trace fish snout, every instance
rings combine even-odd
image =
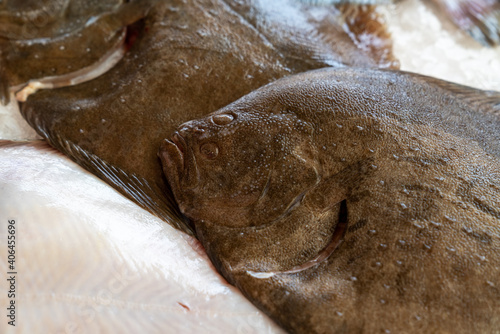
[[[175,195],[175,189],[181,186],[179,183],[183,173],[184,169],[184,158],[186,150],[186,144],[183,138],[177,132],[173,135],[171,140],[167,139],[164,139],[160,146],[158,153],[158,157],[160,158],[162,165],[163,171],[167,180]]]

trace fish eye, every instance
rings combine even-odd
[[[230,123],[234,120],[235,117],[231,114],[220,114],[212,116],[212,120],[214,124],[221,125],[226,125]]]
[[[214,159],[218,156],[219,150],[218,146],[214,143],[212,142],[208,142],[210,143],[205,143],[200,146],[200,152],[205,158],[210,159]]]

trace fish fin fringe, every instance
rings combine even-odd
[[[391,35],[388,30],[384,17],[377,10],[376,6],[370,5],[360,5],[351,3],[339,4],[341,5],[330,6],[331,10],[331,17],[340,28],[361,52],[371,59],[377,68],[398,69],[400,68],[399,60],[393,55],[393,44]],[[336,45],[338,42],[338,36],[332,33],[333,26],[331,21],[326,19],[316,22],[317,29],[314,33],[318,35],[318,39],[323,41],[326,45]],[[300,1],[306,10],[310,9],[309,1]],[[303,43],[314,50],[314,46],[309,46],[311,41]]]
[[[40,140],[12,140],[0,139],[0,148],[4,148],[25,147],[33,147],[37,149],[49,151],[62,155],[62,154],[51,146],[44,140],[38,139]]]
[[[341,22],[344,29],[356,46],[375,60],[379,68],[399,69],[400,65],[399,60],[393,55],[393,45],[391,35],[387,27],[385,20],[381,14],[377,10],[375,5],[369,5],[344,4],[336,7],[342,12]]]
[[[500,1],[474,0],[460,0],[452,2],[444,0],[431,0],[458,28],[466,32],[478,42],[485,46],[494,47],[500,45]]]
[[[45,138],[51,145],[74,161],[79,165],[91,173],[95,175],[109,184],[123,195],[137,204],[144,209],[170,224],[172,226],[190,235],[195,235],[188,221],[179,211],[173,199],[173,195],[165,194],[156,184],[151,184],[145,179],[134,174],[130,174],[123,170],[112,165],[70,141],[64,140],[57,135],[48,132],[44,130],[42,125],[38,124],[37,129],[40,135]]]
[[[500,117],[500,92],[496,91],[478,89],[442,80],[433,77],[412,73],[412,75],[420,77],[427,82],[438,87],[448,91],[458,97],[462,102],[483,113],[490,114],[494,114]]]

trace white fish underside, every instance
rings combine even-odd
[[[229,286],[215,271],[206,257],[197,252],[194,241],[125,199],[110,187],[56,152],[29,146],[0,149],[0,301],[1,310],[0,333],[137,333],[141,332],[156,333],[218,333],[222,331],[237,333],[280,333],[280,329],[246,300],[236,289]],[[389,26],[393,34],[395,55],[401,60],[402,69],[434,76],[483,89],[500,90],[500,49],[484,49],[463,34],[446,25],[444,30],[434,15],[417,1],[413,0],[384,10],[387,14]],[[5,315],[7,283],[4,277],[7,271],[7,243],[6,227],[8,219],[15,219],[18,237],[16,258],[17,282],[16,304],[17,308],[16,327],[8,326]],[[14,105],[0,108],[0,139],[33,139],[38,137],[23,121]]]

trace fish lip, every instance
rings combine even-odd
[[[169,139],[164,140],[160,149],[160,158],[169,165],[175,164],[181,162],[181,170],[185,169],[184,168],[185,155],[187,146],[186,141],[176,130],[169,141]]]
[[[162,164],[163,173],[180,207],[182,202],[186,200],[186,196],[182,194],[189,190],[195,189],[198,185],[200,175],[196,163],[196,158],[191,148],[187,145],[187,140],[177,131],[172,134],[171,140],[165,138],[160,147],[158,154]],[[181,208],[181,211],[186,214],[185,210]]]
[[[171,142],[175,145],[176,145],[179,150],[181,154],[182,159],[183,158],[186,151],[187,143],[186,145],[186,140],[182,137],[178,131],[175,131],[172,136],[172,138]]]
[[[187,147],[185,140],[177,131],[172,135],[171,140],[165,138],[162,143],[158,154],[162,162],[163,166],[163,170],[168,182],[173,190],[179,186],[180,179],[185,167],[185,155]]]

